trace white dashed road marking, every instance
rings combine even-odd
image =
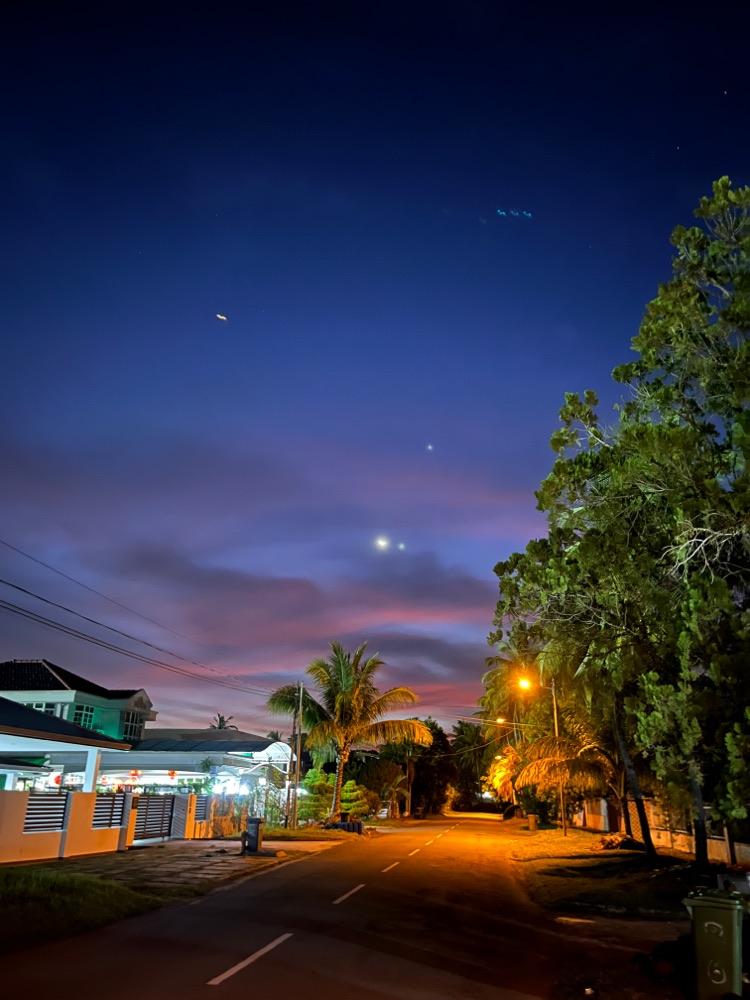
[[[366,885],[363,883],[358,885],[341,896],[334,900],[332,905],[337,905],[341,903],[347,899]]]
[[[417,848],[408,854],[409,857],[413,856],[421,850],[420,848]]]
[[[385,873],[391,870],[401,863],[397,861],[382,870],[382,873]]]
[[[212,986],[217,986],[227,979],[248,966],[293,936],[292,933],[284,933],[242,961],[238,963],[208,982],[207,985]]]

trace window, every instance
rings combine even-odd
[[[94,714],[94,709],[92,706],[80,705],[76,705],[74,713],[73,722],[76,724],[86,728],[93,728]]]
[[[138,740],[142,738],[143,725],[143,721],[141,713],[137,711],[127,711],[123,713],[123,739],[128,740]]]
[[[40,703],[26,703],[28,707],[44,713],[51,716],[57,715],[57,703]]]

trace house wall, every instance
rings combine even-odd
[[[94,729],[114,739],[123,739],[123,713],[131,710],[141,712],[144,721],[155,717],[155,713],[146,706],[138,697],[118,699],[105,698],[84,692],[68,690],[9,690],[0,692],[0,696],[21,704],[30,706],[40,703],[56,704],[56,716],[74,723],[76,706],[87,706],[93,708],[93,720],[86,728]]]
[[[31,705],[35,703],[45,703],[57,705],[56,716],[72,722],[73,716],[73,705],[75,697],[75,691],[55,689],[54,690],[40,690],[36,691],[18,690],[8,690],[0,691],[1,696],[18,704]]]
[[[607,806],[606,801],[602,798],[594,798],[584,800],[584,826],[590,830],[595,830],[603,832],[609,832],[609,826]]]

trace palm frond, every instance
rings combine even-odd
[[[432,742],[432,733],[426,725],[418,720],[384,720],[363,725],[357,729],[354,738],[357,743],[379,746],[388,743],[410,742],[423,746],[429,746]]]
[[[272,713],[282,715],[293,715],[298,711],[299,703],[299,689],[297,685],[285,685],[273,692],[267,702],[267,706]],[[303,692],[302,709],[303,727],[309,729],[328,717],[326,709],[305,688]]]
[[[370,717],[374,720],[395,709],[413,705],[418,701],[418,696],[409,687],[401,686],[386,690],[373,699],[369,706]]]
[[[321,749],[330,744],[334,745],[338,748],[340,744],[340,728],[334,720],[329,719],[325,719],[312,726],[307,736],[307,746],[311,749]]]
[[[269,710],[275,714],[279,714],[290,715],[296,712],[299,701],[299,689],[297,685],[286,685],[279,688],[270,695],[266,704]]]

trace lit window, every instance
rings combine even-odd
[[[56,703],[43,703],[27,703],[27,706],[51,716],[55,716],[57,713],[57,707]]]
[[[123,739],[128,740],[138,740],[142,738],[143,724],[143,719],[141,713],[137,711],[128,711],[123,713]]]
[[[76,724],[86,728],[93,728],[94,716],[94,709],[92,706],[80,705],[76,705],[74,713],[73,722]]]

